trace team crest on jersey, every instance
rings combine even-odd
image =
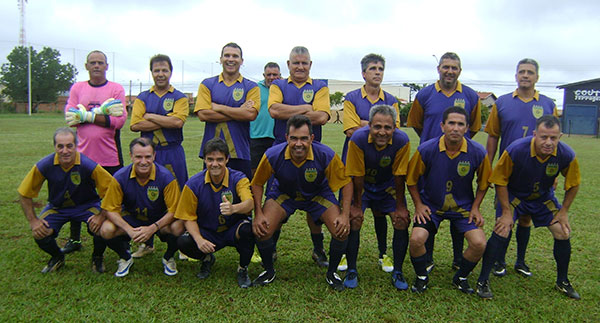
[[[558,173],[559,167],[557,163],[548,163],[546,166],[546,175],[550,177],[552,177],[556,175]]]
[[[391,157],[389,156],[384,156],[380,159],[379,166],[382,167],[386,167],[390,165],[391,163]]]
[[[70,177],[73,184],[78,185],[81,183],[81,177],[79,172],[75,171],[73,172],[71,172]]]
[[[174,106],[174,99],[172,98],[168,98],[163,101],[163,109],[166,111],[172,111],[172,110]]]
[[[304,174],[305,180],[308,182],[313,182],[316,180],[317,176],[317,172],[316,168],[306,168]]]
[[[232,96],[235,101],[237,101],[241,100],[244,94],[244,89],[242,88],[235,88],[233,91]]]
[[[457,173],[462,177],[466,176],[469,173],[470,169],[470,162],[468,161],[462,161],[458,163],[457,169]]]
[[[153,202],[157,200],[159,196],[159,190],[157,186],[149,186],[147,189],[147,197]]]
[[[221,192],[221,201],[223,197],[223,196],[231,203],[233,203],[233,195],[232,191],[228,190]]]
[[[314,95],[314,90],[310,89],[307,89],[303,91],[303,95],[302,96],[305,103],[311,103],[313,99]]]
[[[532,108],[532,113],[535,118],[538,119],[543,116],[543,107],[539,105],[533,105]]]
[[[466,102],[465,104],[465,100],[461,98],[458,98],[454,100],[454,106],[458,106],[464,108],[465,108]]]

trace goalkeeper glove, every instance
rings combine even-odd
[[[95,114],[100,114],[113,116],[117,117],[123,115],[123,106],[120,100],[117,100],[113,98],[110,98],[103,102],[101,106],[97,107],[92,110]]]
[[[79,104],[78,103],[77,108],[72,107],[68,108],[67,112],[65,114],[65,120],[69,126],[73,126],[82,123],[93,123],[95,119],[95,113],[92,111],[87,111],[83,105]]]

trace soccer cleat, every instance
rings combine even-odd
[[[432,260],[431,262],[428,262],[426,266],[426,270],[428,275],[432,272],[435,267],[435,264]]]
[[[321,249],[322,250],[313,250],[312,257],[312,258],[316,263],[319,267],[328,267],[329,263],[327,260],[327,256],[326,255],[325,250]]]
[[[105,271],[105,269],[102,256],[96,257],[93,256],[92,259],[92,271],[96,273],[104,273]]]
[[[63,248],[61,248],[61,251],[63,254],[67,254],[72,252],[81,250],[82,246],[82,245],[81,241],[73,240],[74,239],[69,239]]]
[[[354,269],[349,269],[347,273],[343,282],[343,285],[347,288],[348,288],[352,289],[357,287],[358,285],[358,274],[356,270]]]
[[[342,291],[345,289],[344,284],[341,279],[337,273],[333,272],[334,273],[327,273],[326,276],[326,281],[330,287],[331,287],[336,291]]]
[[[211,253],[211,254],[207,255],[202,262],[200,272],[195,276],[200,279],[204,279],[210,276],[212,266],[215,262],[216,260],[215,256]]]
[[[501,263],[499,262],[495,262],[493,266],[493,268],[492,272],[495,276],[500,277],[502,277],[506,275],[506,264]]]
[[[259,252],[256,250],[254,250],[251,260],[252,263],[262,263],[262,259]]]
[[[457,277],[455,276],[453,279],[453,285],[460,291],[466,294],[472,294],[474,291],[470,286],[467,278]]]
[[[47,265],[43,268],[41,272],[45,274],[48,273],[56,271],[61,268],[64,264],[64,255],[60,255],[60,256],[53,257],[48,261]]]
[[[139,246],[139,247],[137,251],[135,251],[132,255],[133,258],[141,258],[146,255],[151,254],[155,251],[155,250],[153,246],[149,246],[143,243]]]
[[[571,298],[578,300],[580,299],[580,295],[576,292],[570,283],[571,282],[565,281],[561,281],[563,282],[557,282],[555,286],[556,289]]]
[[[173,276],[177,275],[178,271],[177,271],[175,259],[172,256],[171,258],[167,260],[164,258],[162,258],[162,262],[164,269],[164,273],[169,276]]]
[[[522,263],[516,263],[514,267],[515,271],[519,274],[526,278],[532,276],[532,274],[529,268],[526,264]]]
[[[118,266],[118,268],[114,275],[117,277],[123,277],[127,275],[128,275],[130,269],[133,263],[133,257],[129,257],[131,258],[127,260],[123,259],[119,259],[117,262]]]
[[[240,267],[242,268],[238,268],[237,275],[237,282],[239,287],[242,288],[248,288],[252,286],[252,282],[248,276],[247,267]]]
[[[489,280],[488,280],[481,282],[477,282],[476,288],[476,292],[479,297],[483,299],[491,299],[493,298],[493,294],[490,288],[489,284]]]
[[[415,293],[422,293],[426,291],[428,282],[428,278],[426,275],[425,279],[423,279],[417,278],[411,287],[411,291]]]
[[[346,271],[348,268],[347,262],[346,255],[344,254],[341,259],[339,264],[337,268],[340,271]]]
[[[403,273],[399,271],[394,271],[392,274],[392,283],[395,288],[399,290],[406,290],[408,289],[408,285],[404,277],[403,278]]]
[[[378,262],[381,266],[382,270],[385,272],[392,272],[394,267],[393,268],[393,263],[390,257],[385,254],[378,260]]]
[[[275,271],[274,271],[270,273],[266,271],[263,271],[252,283],[253,286],[263,286],[271,283],[275,278]]]

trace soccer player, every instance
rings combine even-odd
[[[270,88],[268,106],[270,115],[275,119],[274,132],[275,144],[286,142],[286,132],[287,122],[290,117],[297,115],[306,115],[310,120],[313,128],[311,132],[317,142],[321,141],[322,127],[330,118],[330,105],[329,90],[325,81],[310,79],[310,71],[312,64],[310,54],[307,48],[302,46],[296,46],[291,51],[287,63],[290,75],[287,79],[275,80]],[[306,214],[307,223],[310,229],[313,246],[312,258],[320,267],[328,267],[329,265],[323,245],[324,238],[321,226],[314,223],[311,216]],[[275,244],[278,237],[276,233]]]
[[[385,66],[385,60],[383,56],[375,54],[368,54],[362,58],[361,62],[362,76],[366,83],[363,86],[346,94],[344,103],[343,114],[343,128],[346,136],[342,152],[342,160],[345,164],[348,148],[348,144],[353,133],[360,128],[368,125],[369,121],[369,112],[374,105],[385,104],[393,107],[397,116],[399,115],[397,99],[392,95],[382,90],[381,85],[383,78]],[[387,255],[387,220],[384,214],[377,212],[374,216],[374,223],[378,246],[379,254],[378,259],[383,271],[390,272],[394,269],[392,261]],[[347,261],[344,257],[341,262],[341,269],[345,269],[344,263]],[[400,126],[399,116],[395,121],[396,128]]]
[[[344,284],[335,271],[346,248],[349,228],[349,215],[352,186],[351,180],[344,173],[345,168],[338,155],[328,147],[314,140],[311,121],[306,115],[295,115],[288,120],[286,134],[287,142],[276,145],[267,150],[260,163],[251,184],[251,188],[254,198],[255,217],[253,223],[253,231],[257,239],[257,245],[262,258],[265,270],[254,280],[253,285],[264,285],[272,282],[275,278],[275,273],[272,256],[274,244],[272,235],[288,217],[298,209],[306,211],[315,222],[320,221],[325,223],[332,236],[330,247],[330,259],[326,277],[327,283],[337,291],[344,290]],[[276,179],[267,193],[265,203],[261,206],[264,184],[272,175]],[[343,192],[342,211],[334,194],[341,188]]]
[[[484,146],[464,136],[468,130],[468,114],[463,107],[454,106],[446,109],[443,113],[441,127],[443,133],[442,137],[429,140],[419,146],[409,163],[406,183],[415,206],[414,223],[409,246],[411,259],[417,277],[411,289],[414,292],[422,293],[427,289],[428,279],[425,242],[430,235],[435,235],[441,221],[447,219],[454,223],[459,232],[465,235],[468,245],[461,258],[459,268],[453,278],[453,283],[460,291],[469,294],[474,292],[466,279],[485,251],[486,240],[482,228],[483,218],[480,212],[480,205],[487,191],[491,168]],[[477,173],[477,188],[474,197],[473,180]]]
[[[179,248],[188,256],[197,259],[204,260],[197,277],[202,279],[207,277],[210,273],[207,269],[206,263],[214,263],[214,253],[226,246],[232,246],[236,248],[239,254],[239,265],[237,271],[237,283],[242,288],[249,288],[251,284],[247,270],[254,247],[254,237],[249,215],[254,206],[248,178],[241,172],[232,169],[226,166],[229,159],[229,149],[225,141],[219,138],[213,138],[205,143],[203,154],[206,165],[206,169],[190,178],[184,187],[175,217],[184,221],[187,232],[178,239]]]
[[[535,85],[539,78],[539,65],[534,59],[526,58],[519,61],[517,65],[515,77],[518,87],[514,92],[500,96],[493,106],[484,131],[488,133],[487,148],[489,160],[493,162],[500,139],[500,147],[498,155],[502,155],[508,145],[517,139],[532,135],[537,120],[543,115],[558,115],[556,106],[553,100],[541,94],[535,89]],[[529,214],[519,214],[518,224],[516,229],[517,251],[517,257],[514,267],[517,273],[527,277],[532,275],[530,270],[525,261],[526,250],[530,236],[531,218]],[[493,274],[500,277],[506,275],[506,264],[505,260],[506,250],[512,234],[512,229],[494,266]],[[501,205],[497,205],[498,210]]]
[[[30,171],[19,186],[20,203],[31,228],[34,239],[40,248],[52,256],[41,273],[47,273],[57,270],[64,264],[65,254],[57,245],[56,238],[62,226],[69,221],[87,222],[89,234],[97,234],[105,218],[100,209],[100,197],[104,196],[112,179],[111,175],[103,168],[83,154],[77,151],[77,137],[73,130],[66,128],[60,128],[55,131],[53,138],[55,153],[49,155],[40,160]],[[35,213],[32,199],[38,195],[45,180],[48,181],[48,203],[38,217]],[[103,267],[101,254],[92,253],[92,269],[101,273]],[[101,239],[94,239],[94,244]],[[95,245],[94,252],[98,251]]]
[[[449,106],[459,106],[467,110],[469,129],[464,135],[468,138],[472,138],[481,129],[481,106],[479,96],[474,90],[458,81],[461,71],[461,61],[458,55],[452,52],[447,52],[441,56],[437,69],[439,76],[439,80],[418,92],[409,112],[407,126],[412,127],[419,136],[421,144],[430,139],[439,137],[443,134],[438,125],[442,122],[442,114]],[[455,226],[451,224],[450,229],[452,239],[454,259],[452,267],[457,270],[462,254],[464,237],[460,233]],[[434,265],[433,258],[434,243],[433,238],[427,242],[428,264],[428,271],[432,270]]]
[[[156,163],[165,167],[173,173],[181,190],[188,179],[188,174],[184,149],[181,144],[183,140],[183,126],[189,113],[189,105],[188,98],[181,92],[175,89],[170,83],[172,72],[172,64],[170,59],[167,55],[158,54],[150,59],[150,69],[154,82],[154,86],[138,95],[133,105],[130,129],[135,132],[141,132],[141,136],[151,139],[154,143],[156,148],[155,159]],[[153,252],[153,237],[146,244],[142,244],[132,256],[138,258]]]
[[[573,202],[578,191],[581,180],[578,161],[573,150],[559,139],[562,135],[559,120],[553,115],[545,115],[537,119],[533,136],[517,139],[505,149],[491,175],[490,182],[495,185],[497,198],[501,207],[496,210],[496,224],[487,246],[477,287],[478,295],[483,298],[493,298],[488,279],[494,261],[507,241],[515,219],[522,214],[530,214],[535,226],[547,226],[554,238],[554,256],[557,266],[556,288],[570,298],[579,299],[580,295],[574,290],[568,279],[568,269],[571,251],[570,234],[571,230],[568,217],[568,211]],[[565,193],[562,206],[554,195],[554,184],[559,173],[565,177],[564,189]]]
[[[102,202],[102,209],[106,210],[107,218],[101,228],[101,236],[107,240],[108,246],[116,252],[120,258],[118,262],[118,268],[114,275],[121,278],[127,275],[134,261],[127,246],[130,239],[137,243],[144,243],[155,234],[163,241],[167,243],[167,249],[162,259],[164,273],[169,276],[173,276],[177,274],[176,264],[173,256],[177,250],[177,237],[183,233],[183,223],[173,221],[180,194],[179,186],[171,171],[155,162],[155,144],[150,138],[140,137],[132,140],[129,147],[132,164],[117,171],[106,195]]]
[[[392,283],[398,290],[406,290],[408,286],[401,271],[408,244],[408,226],[410,222],[405,195],[405,180],[410,152],[410,145],[408,135],[396,128],[397,113],[394,107],[387,105],[377,105],[370,108],[368,126],[359,129],[354,132],[350,140],[346,164],[346,175],[352,176],[353,188],[353,200],[350,209],[350,222],[351,226],[346,253],[348,264],[348,270],[343,284],[349,288],[356,288],[358,283],[356,263],[360,240],[360,230],[364,217],[365,208],[371,208],[373,215],[384,218],[385,214],[390,214],[394,228],[394,233],[392,245],[394,258],[392,279]]]
[[[69,126],[77,127],[78,145],[77,150],[84,154],[107,170],[112,175],[123,166],[120,137],[120,130],[127,119],[127,112],[122,105],[125,101],[125,93],[122,85],[107,80],[106,75],[108,68],[107,57],[102,51],[94,50],[89,53],[86,59],[85,67],[89,74],[89,80],[75,83],[70,89],[69,96],[65,109],[66,120]],[[70,238],[62,250],[65,254],[81,249],[80,233],[82,225],[78,222],[71,222]],[[97,235],[95,245],[100,249],[95,252],[101,255],[106,247],[102,245],[103,240]]]

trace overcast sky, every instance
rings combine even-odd
[[[88,0],[30,0],[26,5],[25,22],[27,41],[37,49],[47,46],[60,50],[63,62],[74,63],[79,72],[77,80],[88,80],[83,64],[87,53],[95,48],[106,51],[109,61],[108,78],[123,84],[128,92],[130,79],[134,83],[133,94],[139,92],[139,83],[143,82],[144,89],[151,84],[148,63],[150,57],[158,52],[170,55],[174,65],[172,84],[187,92],[196,92],[201,80],[222,70],[218,62],[221,47],[228,42],[235,41],[243,48],[244,60],[241,73],[250,79],[261,80],[264,63],[274,61],[282,65],[282,75],[287,76],[286,61],[292,46],[303,45],[310,50],[313,63],[311,77],[361,81],[360,58],[370,52],[382,54],[386,59],[385,83],[419,82],[432,83],[437,79],[436,58],[448,51],[456,52],[461,57],[463,70],[459,80],[479,91],[492,91],[498,96],[515,89],[514,75],[516,62],[528,56],[540,63],[538,90],[562,103],[562,90],[555,89],[556,85],[600,77],[600,18],[600,1],[512,0],[501,1],[483,0],[459,1],[430,0],[412,1],[397,0],[393,1],[318,0],[290,1],[232,0],[228,1]],[[0,4],[0,62],[4,63],[9,52],[18,44],[20,16],[16,0],[3,0]]]

